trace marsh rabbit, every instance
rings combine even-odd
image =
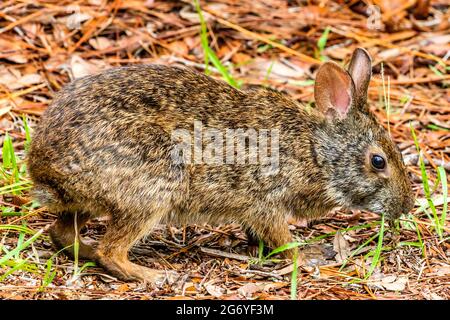
[[[157,284],[165,279],[167,273],[131,263],[128,258],[129,249],[159,222],[194,223],[238,223],[247,231],[270,247],[275,248],[292,241],[287,221],[288,217],[315,218],[323,216],[336,207],[366,210],[395,218],[413,208],[413,192],[400,151],[369,109],[367,102],[367,92],[371,74],[371,59],[364,49],[355,49],[347,71],[334,62],[325,62],[317,72],[314,90],[315,108],[306,107],[276,90],[260,87],[237,89],[223,82],[189,69],[159,65],[139,65],[115,68],[73,81],[58,93],[44,114],[34,133],[28,156],[28,169],[34,184],[34,197],[58,217],[50,229],[51,238],[58,249],[71,246],[88,219],[108,215],[110,219],[105,235],[97,244],[90,244],[80,238],[79,256],[97,262],[113,275],[123,280],[143,280]],[[196,123],[224,134],[229,129],[251,130],[258,133],[275,133],[265,145],[269,154],[277,154],[277,161],[261,164],[244,157],[245,161],[208,163],[179,145],[207,148],[207,141],[225,145],[224,139],[195,139]],[[174,138],[174,132],[191,133],[189,140]],[[231,147],[227,157],[236,153]],[[246,137],[244,142],[250,145],[250,138]]]

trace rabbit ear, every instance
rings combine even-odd
[[[337,64],[333,62],[325,62],[319,69],[316,76],[314,91],[314,95],[317,107],[323,114],[330,118],[340,117],[341,119],[346,117],[352,104],[352,98],[354,90],[354,84],[348,72],[343,69]]]
[[[352,78],[355,85],[355,98],[364,103],[367,99],[367,92],[371,76],[371,59],[367,51],[361,48],[357,48],[353,53],[348,70]]]

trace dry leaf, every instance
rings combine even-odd
[[[188,55],[189,51],[189,49],[187,45],[184,41],[175,41],[168,44],[168,45],[171,51],[177,54],[178,55],[185,56],[183,55]]]
[[[66,25],[68,29],[72,30],[81,28],[81,23],[88,20],[92,19],[92,17],[90,14],[81,12],[80,7],[76,5],[72,6],[69,6],[67,10],[69,12],[74,12],[73,14],[58,19],[58,22],[62,23]]]
[[[426,288],[421,292],[424,298],[428,300],[446,300],[445,298],[441,296],[436,293],[430,291],[430,289]]]
[[[76,55],[73,55],[71,59],[70,64],[72,72],[74,78],[79,78],[88,75],[96,73],[98,70],[97,66],[94,65],[86,61],[80,57]]]
[[[341,232],[337,231],[334,238],[333,243],[333,250],[337,253],[335,257],[335,258],[338,263],[342,263],[343,262],[349,257],[351,253],[350,251],[348,242],[345,240]]]
[[[285,275],[291,273],[294,269],[294,264],[292,263],[287,266],[283,268],[278,270],[274,270],[273,273],[280,276]],[[303,266],[305,261],[304,253],[300,252],[299,253],[297,261],[297,267]]]
[[[99,71],[99,67],[92,63],[88,62],[80,57],[76,55],[73,55],[71,59],[70,64],[73,76],[75,79],[78,78],[97,73]]]
[[[238,289],[238,293],[245,297],[250,298],[251,298],[254,293],[264,290],[264,289],[266,285],[265,283],[248,283]]]
[[[192,6],[186,5],[178,12],[179,16],[184,19],[193,23],[200,23],[200,21],[199,16],[197,12],[192,11]]]
[[[432,268],[431,267],[431,271],[429,274],[431,275],[440,277],[441,276],[450,276],[450,266],[446,265],[438,265]]]
[[[26,56],[22,53],[23,49],[21,46],[19,41],[17,42],[13,41],[9,39],[4,39],[0,37],[0,53],[4,59],[20,64],[22,64],[28,62],[28,60]]]
[[[270,71],[269,77],[282,78],[280,79],[298,78],[304,75],[304,70],[297,66],[293,64],[287,65],[287,62],[282,62],[277,60],[273,61],[267,59],[257,58],[250,62],[247,66],[252,69],[258,71],[261,76],[266,76],[269,69]]]
[[[206,291],[211,295],[217,298],[220,298],[225,292],[226,294],[226,290],[218,286],[210,284],[206,284],[205,287]]]
[[[120,292],[126,292],[130,290],[129,286],[127,284],[123,284],[121,285],[116,289]]]
[[[274,282],[265,285],[263,291],[267,292],[274,291],[274,290],[282,288],[290,285],[290,283],[288,282]]]
[[[12,68],[8,68],[2,67],[4,68],[0,68],[0,84],[6,86],[10,90],[16,90],[21,88],[26,87],[43,82],[43,78],[39,74],[33,73],[26,74],[22,76],[18,70]]]
[[[2,101],[0,99],[0,117],[4,116],[3,115],[8,113],[12,108],[12,104],[10,102],[6,100]]]
[[[251,56],[244,53],[238,53],[240,52],[233,54],[232,58],[231,59],[233,63],[237,65],[241,65],[250,61],[253,59]]]
[[[89,43],[94,49],[99,50],[104,50],[113,47],[112,41],[105,37],[98,37],[94,38],[89,39]]]
[[[372,281],[371,280],[370,285],[385,289],[389,291],[403,291],[406,287],[407,282],[408,284],[408,278],[403,276],[390,275],[376,274],[371,277],[371,279],[377,278],[376,279],[378,280]]]

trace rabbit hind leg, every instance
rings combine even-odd
[[[176,274],[172,272],[167,272],[163,270],[158,270],[138,265],[129,261],[128,254],[129,250],[137,241],[150,232],[154,225],[159,222],[163,215],[168,213],[160,208],[153,210],[153,215],[146,212],[137,216],[136,210],[132,214],[120,213],[116,212],[111,214],[111,219],[104,236],[100,241],[96,251],[97,259],[97,263],[118,279],[125,281],[143,281],[151,283],[159,287],[167,281],[170,282],[176,278]]]

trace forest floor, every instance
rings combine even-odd
[[[296,281],[292,281],[294,267],[291,261],[270,257],[249,246],[245,233],[236,225],[208,226],[160,226],[132,250],[131,259],[149,267],[176,271],[182,276],[175,282],[157,289],[145,284],[120,282],[87,260],[76,263],[52,247],[47,230],[55,217],[31,198],[29,192],[32,185],[27,175],[24,159],[33,129],[56,92],[73,79],[116,66],[147,63],[182,65],[205,72],[205,49],[202,45],[199,15],[192,1],[122,1],[84,0],[75,1],[4,0],[0,4],[0,143],[3,147],[0,171],[0,299],[353,299],[450,299],[450,222],[448,214],[448,176],[450,168],[450,13],[448,1],[369,1],[330,1],[306,1],[256,0],[233,1],[217,0],[200,2],[207,28],[211,62],[217,55],[219,62],[208,67],[211,76],[242,84],[266,85],[286,92],[306,106],[313,101],[314,75],[321,61],[329,59],[345,65],[356,47],[365,47],[373,58],[373,77],[369,91],[370,107],[401,149],[413,181],[416,205],[409,215],[403,215],[395,225],[382,224],[380,216],[367,212],[351,212],[340,210],[316,221],[290,221],[290,228],[300,247],[300,260]],[[104,232],[106,220],[90,223],[83,235],[96,239]],[[417,136],[417,147],[411,131]]]

